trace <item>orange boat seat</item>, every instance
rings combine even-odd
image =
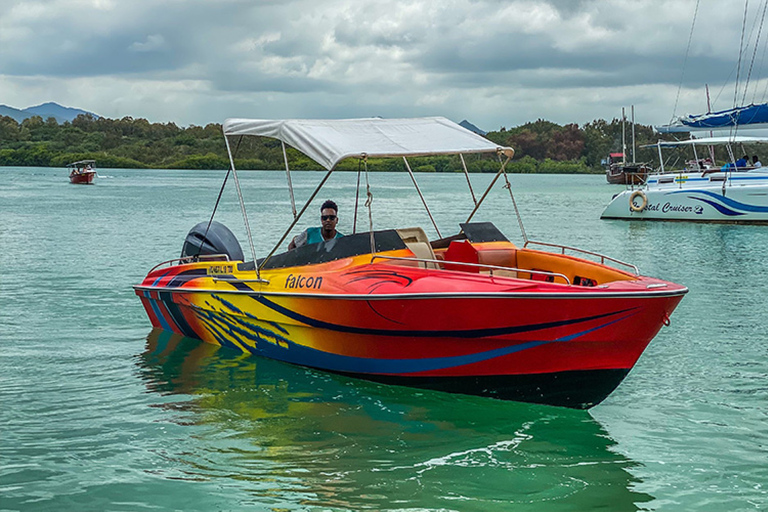
[[[478,250],[478,263],[500,267],[513,268],[517,266],[516,257],[516,249],[511,248],[487,249]],[[506,270],[492,269],[492,274],[495,275],[509,277],[518,277],[516,270]],[[481,269],[481,272],[490,272],[491,269]]]

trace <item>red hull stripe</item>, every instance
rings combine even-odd
[[[149,293],[145,291],[144,296],[139,297],[150,320],[151,324],[155,327],[161,327],[161,324],[154,310],[151,299],[148,297]]]
[[[166,330],[175,332],[179,332],[178,328],[174,329],[175,324],[168,313],[164,305],[159,300],[154,300],[150,297],[149,301],[152,309],[161,327]]]

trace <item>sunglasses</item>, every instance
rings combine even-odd
[[[338,217],[335,215],[321,215],[321,220],[323,221],[330,220],[334,220]]]

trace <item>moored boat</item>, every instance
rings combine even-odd
[[[609,184],[636,185],[644,184],[651,169],[646,163],[625,163],[623,153],[611,153],[606,160],[606,178]]]
[[[296,120],[276,121],[233,119],[223,124],[237,195],[242,198],[231,149],[244,136],[270,136],[304,153],[328,171],[274,248],[263,259],[256,258],[244,205],[241,201],[252,260],[247,262],[237,238],[226,227],[213,221],[196,225],[187,236],[180,258],[157,265],[135,289],[154,327],[277,360],[384,383],[587,409],[602,401],[620,384],[687,291],[684,286],[640,275],[634,266],[579,249],[527,240],[517,247],[490,222],[471,222],[476,212],[501,176],[509,187],[505,168],[514,150],[499,146],[443,118],[334,120]],[[373,229],[372,196],[367,178],[367,158],[389,157],[402,158],[426,207],[407,158],[412,156],[493,153],[503,162],[494,179],[452,236],[443,237],[435,223],[438,238],[430,241],[422,228]],[[367,230],[278,253],[279,248],[342,159],[358,158],[365,173],[369,225]],[[293,195],[286,158],[289,191]]]
[[[727,146],[729,155],[734,155],[735,145],[768,143],[768,138],[740,136],[726,136],[674,141],[660,141],[653,146],[659,149],[661,166],[658,172],[650,175],[644,186],[630,188],[614,196],[600,216],[604,219],[644,220],[665,220],[757,224],[768,224],[768,169],[740,163],[735,160],[721,165],[713,161],[711,157],[699,158],[696,146]],[[693,150],[693,158],[687,161],[685,166],[677,170],[665,170],[661,149],[687,147]]]
[[[69,176],[70,183],[77,184],[92,184],[97,173],[95,169],[95,160],[83,160],[68,164],[66,166],[69,172],[68,176]]]
[[[609,153],[609,155],[604,161],[606,168],[606,178],[609,184],[635,185],[639,185],[644,183],[652,169],[647,163],[640,163],[635,161],[635,131],[634,106],[631,107],[631,149],[632,163],[627,162],[626,157],[626,116],[624,108],[622,108],[622,146],[623,152],[619,152]]]

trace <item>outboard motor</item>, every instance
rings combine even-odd
[[[202,222],[196,225],[190,230],[185,239],[181,254],[181,258],[192,257],[204,255],[227,254],[230,260],[244,260],[244,255],[242,249],[235,235],[223,224],[213,220],[208,228],[208,222]]]

